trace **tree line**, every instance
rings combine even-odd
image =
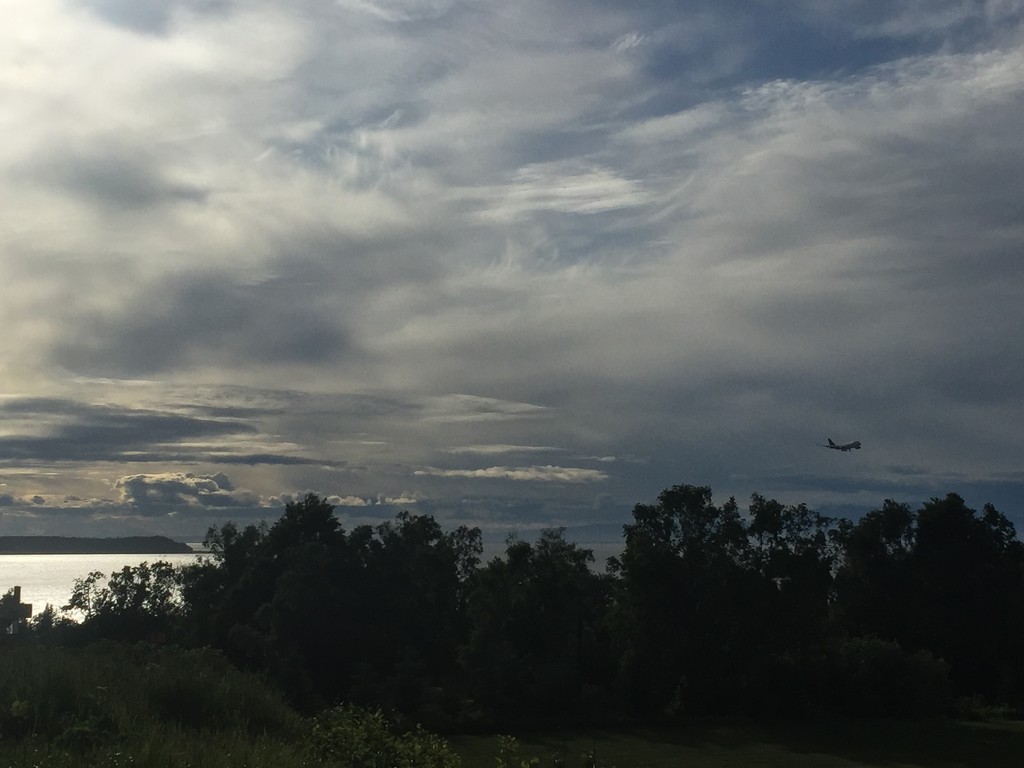
[[[401,512],[393,521],[345,530],[328,502],[312,493],[288,505],[274,524],[211,527],[205,541],[211,555],[194,565],[145,564],[78,580],[68,607],[85,617],[74,624],[50,608],[33,620],[31,634],[41,642],[86,643],[100,638],[218,648],[238,667],[265,675],[298,707],[313,712],[344,702],[383,708],[435,728],[466,729],[504,724],[596,725],[703,715],[784,716],[814,715],[911,716],[952,713],[958,704],[1022,706],[1024,693],[1024,549],[1007,517],[988,504],[979,513],[953,492],[916,508],[890,500],[855,521],[828,518],[803,505],[786,505],[754,493],[745,511],[732,499],[717,506],[708,487],[681,485],[664,490],[653,504],[637,504],[624,531],[623,552],[598,573],[592,551],[566,539],[562,529],[544,530],[534,542],[509,539],[504,556],[483,563],[481,533],[475,528],[444,529],[432,517]]]

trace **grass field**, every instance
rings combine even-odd
[[[270,689],[254,677],[237,671],[215,652],[119,646],[109,644],[80,649],[0,646],[0,768],[123,768],[291,768],[303,765],[296,743],[307,730],[303,721]]]
[[[538,768],[676,768],[690,766],[702,768],[942,768],[1021,768],[1024,764],[1024,721],[979,723],[961,721],[854,723],[844,721],[764,726],[711,723],[697,723],[671,730],[635,729],[628,732],[596,732],[589,734],[515,734],[520,747],[514,768],[533,757],[539,759]],[[451,740],[468,768],[493,768],[495,764],[496,738],[492,737],[462,737]]]
[[[234,669],[217,652],[103,644],[82,649],[0,646],[0,768],[352,768],[356,763],[333,754],[327,763],[310,751],[311,723],[292,711],[277,694],[257,678]],[[465,768],[767,768],[793,768],[1024,768],[1024,721],[986,721],[869,722],[827,721],[774,725],[694,721],[678,728],[536,734],[517,733],[518,753],[503,752],[497,735],[449,737]]]

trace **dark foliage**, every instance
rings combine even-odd
[[[845,560],[836,578],[838,610],[842,612],[847,629],[855,636],[872,635],[895,642],[910,652],[925,650],[947,661],[955,693],[1018,701],[1024,696],[1024,670],[1019,651],[1024,635],[1024,549],[1008,519],[988,504],[980,515],[952,492],[943,499],[933,498],[914,514],[908,506],[890,500],[844,532]]]
[[[98,573],[78,581],[71,604],[85,619],[72,627],[51,612],[29,626],[37,641],[73,642],[75,637],[164,642],[218,648],[237,666],[262,673],[302,709],[315,712],[345,701],[384,709],[436,728],[485,727],[492,723],[561,726],[697,715],[806,716],[824,713],[864,716],[920,716],[954,711],[954,699],[1017,706],[1024,702],[1024,549],[1008,519],[988,504],[979,514],[953,493],[917,509],[889,500],[856,522],[828,519],[802,505],[790,506],[755,494],[744,512],[733,499],[716,506],[709,488],[685,485],[664,490],[654,504],[638,504],[624,530],[624,549],[603,574],[594,571],[592,552],[565,539],[563,530],[545,530],[534,543],[510,538],[504,556],[481,566],[481,532],[466,527],[447,532],[431,517],[403,513],[391,522],[344,531],[328,502],[312,494],[289,505],[271,526],[225,526],[208,531],[209,559],[178,571],[160,563],[122,570],[102,586]],[[171,709],[188,710],[188,691],[170,687],[159,694]]]
[[[611,581],[592,572],[593,553],[565,540],[563,529],[544,530],[535,545],[510,538],[504,559],[496,558],[474,576],[469,604],[470,633],[464,652],[470,694],[487,712],[505,722],[516,719],[547,723],[594,722],[608,706],[605,684],[613,670],[609,657],[609,634],[605,619],[612,594]]]

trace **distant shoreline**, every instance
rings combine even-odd
[[[186,554],[197,551],[187,544],[162,536],[142,536],[99,538],[48,536],[0,536],[0,555],[27,554]]]

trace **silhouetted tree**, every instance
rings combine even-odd
[[[426,708],[435,719],[453,715],[457,705],[455,677],[458,653],[468,633],[466,610],[468,581],[476,569],[482,549],[479,530],[463,527],[448,533],[431,517],[402,513],[393,521],[376,526],[371,535],[366,530],[365,566],[370,585],[363,608],[367,629],[367,643],[360,657],[362,668],[362,698],[368,702],[408,712]]]
[[[542,530],[535,544],[513,538],[508,541],[504,559],[495,558],[477,573],[470,598],[471,635],[464,655],[473,696],[490,714],[504,720],[566,723],[595,715],[598,705],[608,700],[601,695],[610,676],[606,616],[609,593],[608,578],[592,572],[593,552],[565,540],[563,528]]]
[[[918,511],[916,541],[912,561],[917,606],[915,631],[908,640],[912,648],[927,648],[950,663],[952,680],[957,691],[993,696],[1010,683],[1006,663],[1019,653],[1022,601],[1022,549],[1008,520],[991,505],[986,505],[980,518],[958,495],[951,493],[943,499],[933,498]]]
[[[68,607],[85,616],[78,631],[49,632],[50,637],[99,637],[130,641],[162,639],[223,649],[236,664],[263,672],[304,709],[318,709],[344,700],[408,714],[435,727],[475,721],[532,720],[534,724],[580,724],[638,715],[797,713],[827,709],[843,714],[931,715],[948,707],[950,691],[1002,701],[1024,702],[1024,550],[1009,519],[987,504],[979,515],[954,493],[925,503],[918,511],[889,499],[856,522],[829,519],[803,505],[787,505],[754,493],[745,515],[732,498],[718,507],[707,487],[680,485],[662,491],[655,503],[635,505],[620,558],[611,558],[606,575],[593,572],[593,552],[566,540],[563,529],[544,530],[535,543],[509,539],[504,556],[480,567],[480,531],[466,526],[447,532],[431,517],[401,512],[394,520],[345,532],[329,502],[311,493],[289,504],[274,524],[212,527],[205,538],[211,555],[194,565],[176,569],[163,562],[125,568],[106,579],[97,572],[77,581]],[[40,639],[54,622],[52,613],[32,626]]]
[[[745,630],[745,602],[750,596],[751,577],[743,565],[750,557],[750,541],[733,498],[720,507],[713,505],[710,488],[684,485],[662,491],[655,505],[637,505],[633,511],[634,523],[624,527],[625,546],[621,559],[610,564],[621,580],[616,610],[622,662],[620,685],[623,694],[636,710],[647,713],[732,711],[742,686],[743,665],[749,658],[750,637]]]
[[[887,500],[881,509],[869,513],[844,533],[844,562],[837,576],[837,612],[854,636],[873,636],[897,642],[909,652],[926,650],[948,662],[955,691],[961,695],[975,694],[1006,699],[1022,696],[1022,667],[1017,650],[1024,636],[1024,552],[1010,521],[989,504],[980,515],[953,492],[944,498],[933,498],[914,514],[908,505]]]
[[[212,559],[189,570],[185,593],[193,614],[196,638],[206,637],[240,664],[268,672],[295,701],[311,709],[349,696],[363,703],[410,711],[422,709],[431,697],[439,710],[458,708],[437,691],[458,691],[451,679],[457,672],[457,654],[468,631],[465,618],[466,583],[475,569],[481,549],[478,530],[463,528],[447,533],[430,517],[400,513],[394,523],[358,527],[346,535],[330,504],[312,493],[287,505],[281,518],[270,526],[250,526],[240,532],[232,523],[209,531],[206,541]]]
[[[64,610],[79,611],[83,617],[83,624],[88,633],[105,638],[130,641],[143,640],[165,641],[175,629],[185,610],[181,590],[181,571],[169,563],[161,561],[150,564],[144,562],[137,566],[126,566],[110,575],[109,579],[97,571],[75,581],[71,597]]]

